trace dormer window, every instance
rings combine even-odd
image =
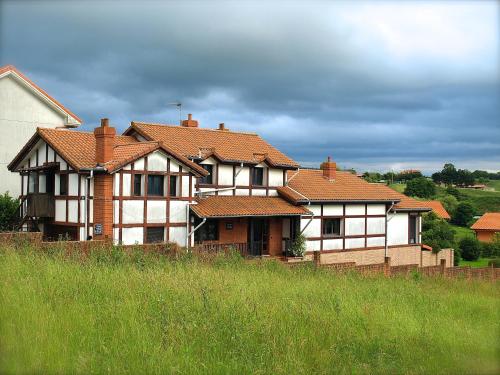
[[[264,168],[258,167],[253,167],[251,171],[251,179],[252,177],[251,184],[254,186],[263,186],[264,184]]]
[[[206,170],[209,174],[210,175],[205,176],[200,179],[200,184],[213,184],[213,165],[207,164],[201,164],[201,167]]]

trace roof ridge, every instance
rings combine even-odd
[[[152,123],[137,121],[132,121],[133,124],[140,125],[153,126],[164,127],[184,129],[199,130],[215,132],[222,133],[220,134],[227,133],[232,133],[237,134],[257,136],[257,137],[261,138],[257,133],[251,132],[239,131],[235,131],[227,129],[223,131],[222,131],[218,129],[198,127],[188,127],[179,125],[169,124],[156,123]]]

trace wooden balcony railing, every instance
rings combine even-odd
[[[201,244],[195,245],[195,250],[208,253],[224,253],[233,250],[239,252],[243,256],[248,256],[248,248],[247,243],[231,243],[223,244],[215,242],[205,242]]]
[[[26,205],[24,215],[26,216],[42,218],[53,218],[55,213],[55,200],[53,194],[45,193],[30,193],[26,198]]]

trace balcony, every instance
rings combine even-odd
[[[44,218],[53,218],[55,213],[55,200],[53,194],[45,193],[30,193],[26,198],[26,208],[25,215],[33,217]]]

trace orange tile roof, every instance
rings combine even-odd
[[[382,184],[369,183],[353,174],[346,171],[337,171],[335,180],[329,180],[323,177],[323,171],[316,169],[302,169],[297,172],[293,171],[288,171],[288,186],[278,188],[279,194],[288,199],[296,203],[306,203],[308,200],[322,202],[350,202],[398,202],[394,208],[398,210],[413,210],[430,211],[429,207],[414,199],[406,196]]]
[[[155,141],[161,141],[179,153],[190,158],[204,158],[212,156],[226,162],[257,164],[263,161],[268,162],[271,166],[290,168],[297,168],[298,164],[255,134],[203,128],[158,124],[152,124],[137,122],[132,122],[131,127],[123,134],[131,134],[135,131],[147,139]]]
[[[449,214],[444,207],[440,201],[434,200],[430,200],[432,201],[420,201],[424,204],[431,208],[434,213],[439,217],[443,219],[449,220],[451,218]]]
[[[8,65],[0,68],[0,75],[1,75],[7,72],[13,72],[19,76],[40,93],[51,101],[59,107],[65,112],[72,117],[81,124],[83,122],[81,119],[50,95],[44,90],[38,86],[32,81],[22,73],[13,65]]]
[[[309,211],[303,207],[293,205],[279,197],[242,196],[210,196],[210,197],[198,199],[198,204],[190,206],[193,212],[198,216],[202,218],[219,217],[234,217],[257,216],[282,216],[305,215],[312,215]]]
[[[491,213],[486,213],[481,216],[471,227],[471,229],[476,230],[485,230],[500,231],[500,212],[493,212]]]
[[[34,145],[41,138],[48,144],[73,168],[77,171],[83,169],[93,168],[97,166],[95,153],[96,143],[94,133],[61,129],[38,128],[35,134],[8,166],[9,170],[15,170],[26,154]],[[188,166],[200,175],[206,175],[207,173],[202,167],[184,157],[170,150],[159,142],[140,142],[135,138],[131,136],[115,136],[114,158],[104,166],[110,173],[127,164],[157,149],[161,149],[172,155],[179,161]]]

